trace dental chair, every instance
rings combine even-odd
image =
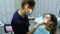
[[[13,32],[11,24],[5,24],[4,27],[4,29],[6,33],[9,33],[14,34],[11,32]]]

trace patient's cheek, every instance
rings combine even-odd
[[[46,23],[49,21],[47,19],[43,19],[43,22]]]

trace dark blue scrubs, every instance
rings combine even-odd
[[[12,27],[15,34],[27,34],[25,33],[29,31],[29,23],[28,18],[25,14],[25,17],[23,18],[18,14],[18,10],[14,13],[11,23]]]

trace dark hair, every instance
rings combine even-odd
[[[52,33],[53,34],[54,34],[55,31],[56,33],[57,27],[57,17],[53,14],[49,13],[45,13],[43,17],[48,14],[51,16],[51,21],[53,21],[53,25],[52,28],[53,26]]]
[[[29,4],[30,9],[31,8],[35,6],[35,1],[33,0],[23,0],[22,2],[22,6],[21,4],[22,8],[23,8],[25,4]]]

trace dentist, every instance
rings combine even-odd
[[[35,1],[33,0],[24,0],[23,2],[22,0],[21,9],[16,10],[16,11],[13,16],[11,23],[14,33],[15,34],[26,34],[29,30],[29,24],[30,26],[29,22],[28,17],[26,14],[32,12],[33,8],[34,10],[35,5]]]

